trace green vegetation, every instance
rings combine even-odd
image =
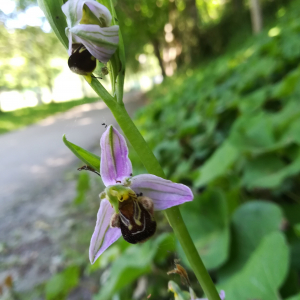
[[[63,112],[68,110],[75,106],[87,103],[91,103],[99,100],[99,98],[84,98],[82,99],[59,103],[52,103],[45,105],[41,105],[34,107],[29,107],[9,112],[0,112],[0,134],[4,133],[21,128],[28,125],[33,124],[49,116],[59,112]]]
[[[235,36],[241,45],[230,46],[230,51],[216,59],[167,80],[148,94],[149,104],[137,113],[135,121],[171,180],[184,183],[192,187],[196,200],[181,207],[182,214],[198,250],[219,289],[226,290],[226,299],[233,300],[259,299],[264,300],[300,300],[299,274],[300,270],[300,199],[299,195],[300,153],[300,64],[300,0],[295,0],[287,7],[278,9],[276,23],[258,36],[245,39],[242,44],[239,36]],[[173,295],[167,291],[168,280],[175,280],[181,290],[187,290],[176,275],[167,276],[166,272],[174,268],[174,259],[180,258],[183,266],[187,268],[192,286],[199,298],[202,294],[180,246],[176,240],[167,222],[160,213],[155,214],[158,224],[157,234],[145,244],[131,245],[121,239],[106,250],[93,266],[89,264],[87,246],[95,224],[95,213],[99,206],[98,195],[101,190],[101,180],[95,175],[82,172],[78,174],[77,194],[70,209],[77,218],[70,237],[66,240],[63,255],[65,270],[59,272],[39,289],[39,296],[49,299],[65,299],[73,287],[89,292],[96,299],[111,299],[118,300],[145,299],[151,294],[151,299],[169,300]],[[0,120],[0,126],[7,115],[18,119],[18,126],[35,122],[34,115],[43,115],[40,119],[55,112],[69,109],[73,102],[59,103],[2,114]],[[134,174],[145,173],[133,149],[129,149],[134,168]],[[21,111],[28,111],[23,124]],[[79,104],[96,100],[92,99],[75,102]],[[8,124],[6,130],[13,129],[14,124]],[[144,7],[144,14],[151,13]],[[184,55],[189,56],[191,48]],[[173,1],[178,4],[185,1]]]
[[[299,281],[289,281],[290,276],[299,274],[300,268],[297,255],[300,243],[299,234],[300,212],[299,197],[300,151],[300,107],[299,103],[300,93],[300,40],[299,1],[295,1],[287,8],[278,10],[278,20],[274,26],[257,37],[247,40],[238,51],[228,53],[205,66],[192,70],[174,80],[165,81],[162,86],[149,93],[150,104],[139,111],[136,119],[139,128],[151,146],[169,178],[192,186],[195,193],[195,201],[182,206],[182,213],[199,251],[208,269],[212,271],[219,287],[225,289],[227,297],[232,300],[251,299],[284,299],[300,291]],[[179,253],[183,254],[178,244]]]

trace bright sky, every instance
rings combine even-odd
[[[51,28],[49,24],[45,19],[44,15],[41,9],[37,6],[33,6],[29,8],[23,13],[18,14],[16,18],[12,19],[12,18],[7,19],[6,23],[5,24],[7,27],[12,29],[17,28],[23,28],[27,26],[36,26],[41,27],[43,31],[48,32],[52,29]],[[11,0],[0,0],[0,9],[3,13],[7,15],[11,14],[14,10],[16,6],[15,1]]]

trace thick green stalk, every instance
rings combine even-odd
[[[220,300],[219,295],[198,253],[183,220],[178,206],[175,206],[164,211],[168,220],[173,229],[175,234],[181,245],[196,276],[200,284],[209,300]],[[165,175],[160,165],[157,160],[133,122],[126,110],[123,103],[112,102],[108,99],[103,99],[109,107],[125,135],[135,150],[148,172],[157,176],[165,178]]]

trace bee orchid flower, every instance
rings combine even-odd
[[[163,210],[193,200],[193,195],[190,188],[182,184],[178,184],[151,174],[145,174],[132,176],[132,165],[128,155],[128,150],[125,139],[113,126],[109,126],[103,134],[100,141],[101,151],[101,157],[100,172],[103,182],[106,187],[103,193],[100,194],[101,201],[99,210],[97,216],[96,226],[90,242],[89,256],[91,263],[94,263],[101,254],[112,244],[122,236],[127,241],[133,244],[143,242],[150,238],[155,233],[156,227],[156,222],[153,216],[153,211],[158,210]]]
[[[66,29],[66,34],[69,40],[69,47],[68,52],[70,57],[69,60],[69,66],[72,71],[78,74],[85,75],[92,72],[96,66],[96,59],[103,63],[107,63],[118,47],[119,39],[119,26],[115,25],[111,26],[112,16],[109,10],[103,5],[94,0],[69,0],[64,4],[62,6],[62,10],[66,17],[68,26]]]

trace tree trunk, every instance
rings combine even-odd
[[[232,4],[233,8],[236,13],[240,13],[243,10],[244,6],[243,0],[232,0]]]
[[[263,22],[261,9],[260,5],[259,0],[250,0],[251,19],[252,25],[252,30],[254,34],[258,34],[262,29]]]
[[[162,58],[160,52],[159,45],[159,41],[155,39],[153,39],[152,42],[154,49],[155,56],[157,57],[161,70],[161,72],[164,79],[166,76],[166,75],[164,67]]]
[[[201,20],[199,14],[198,15],[198,10],[196,2],[196,0],[190,0],[185,4],[187,5],[188,13],[194,20],[197,28],[198,27],[199,28],[201,24]]]

